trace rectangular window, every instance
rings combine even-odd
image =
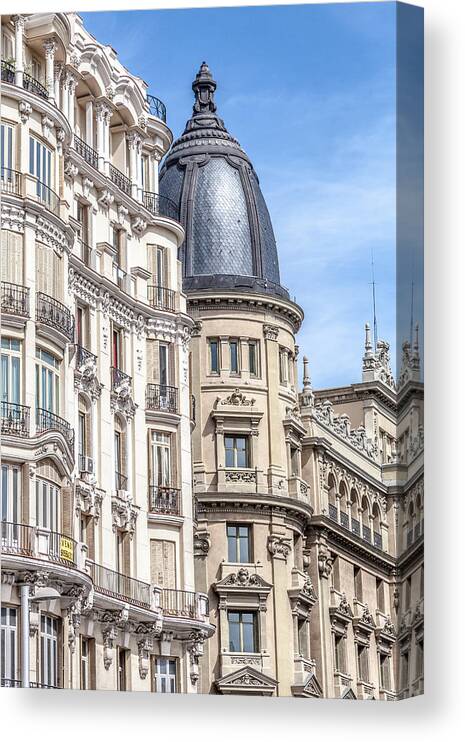
[[[237,340],[230,340],[229,344],[230,358],[230,374],[239,374],[239,345]]]
[[[86,416],[84,412],[79,412],[78,421],[78,453],[81,459],[86,455]]]
[[[358,675],[359,679],[365,682],[369,682],[369,662],[368,647],[364,645],[357,644],[356,648],[357,650],[357,663]]]
[[[253,611],[248,612],[240,611],[228,611],[229,639],[229,648],[231,652],[242,652],[255,653],[259,651],[258,645],[257,628],[257,613]]]
[[[127,686],[128,656],[128,651],[118,646],[117,651],[117,691],[125,691],[129,688]]]
[[[382,689],[389,691],[391,690],[390,658],[389,655],[384,654],[380,653],[379,657],[380,665],[380,685]]]
[[[36,365],[36,404],[37,408],[54,413],[59,414],[60,406],[60,361],[47,351],[41,349],[37,349],[36,356],[37,360]]]
[[[42,528],[57,532],[58,528],[59,505],[60,489],[56,484],[44,479],[36,478],[36,503],[37,525]]]
[[[172,484],[171,467],[171,435],[166,433],[152,432],[152,465],[151,470],[152,486],[168,487]]]
[[[257,341],[249,341],[248,345],[249,365],[249,372],[251,376],[255,377],[259,377],[259,345]]]
[[[40,681],[43,685],[54,688],[58,687],[58,619],[42,614],[41,619],[40,648]]]
[[[17,632],[18,620],[18,613],[16,608],[2,606],[1,609],[1,672],[2,685],[7,685],[6,681],[13,681],[17,679],[18,665],[18,636]]]
[[[87,637],[81,636],[80,671],[80,684],[81,690],[85,690],[94,689],[95,685],[94,680],[94,676],[95,648],[94,639]]]
[[[384,585],[384,581],[377,577],[376,582],[377,608],[382,612],[386,611],[385,610],[385,606]]]
[[[209,342],[210,369],[210,373],[215,374],[219,374],[219,343],[218,339],[210,339]]]
[[[362,570],[358,567],[354,567],[354,594],[356,599],[361,602],[363,601],[363,597],[362,574]]]
[[[280,348],[279,355],[279,364],[280,384],[287,384],[288,380],[288,357],[287,350],[283,348]]]
[[[422,677],[423,673],[423,664],[424,660],[423,658],[424,654],[423,647],[423,641],[421,640],[417,642],[416,649],[416,678]]]
[[[1,517],[2,521],[18,524],[19,522],[20,483],[20,472],[18,467],[14,466],[2,465],[1,470],[2,474],[1,487]],[[17,533],[12,533],[13,539],[17,539]]]
[[[249,453],[249,440],[247,436],[225,436],[224,440],[225,444],[225,466],[228,468],[247,468],[250,466]]]
[[[401,653],[401,691],[409,687],[409,652],[407,651]]]
[[[154,691],[158,693],[177,693],[177,675],[176,660],[160,657],[154,659]]]
[[[238,563],[249,563],[252,561],[251,540],[251,530],[250,526],[245,525],[227,525],[228,553],[228,561]]]
[[[6,403],[21,404],[21,363],[22,341],[12,338],[2,338],[1,343],[1,401]]]
[[[52,152],[44,145],[32,137],[30,137],[29,144],[29,173],[37,178],[36,192],[39,199],[50,205],[51,201],[52,173],[51,161],[52,163]]]
[[[122,369],[122,340],[121,331],[118,329],[113,329],[112,338],[112,363],[113,367],[118,369]]]
[[[334,637],[335,659],[335,667],[337,671],[344,673],[346,672],[346,649],[345,640],[342,635],[335,634]]]
[[[12,146],[13,131],[12,127],[1,123],[0,155],[1,159],[1,179],[3,182],[12,181],[13,174],[11,172],[13,165],[13,144]]]
[[[159,381],[161,387],[169,385],[169,345],[161,343],[159,345]]]
[[[405,586],[405,609],[406,609],[410,608],[411,598],[411,578],[410,576],[406,579]]]

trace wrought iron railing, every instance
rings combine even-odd
[[[59,217],[59,202],[60,200],[58,194],[51,188],[40,180],[36,179],[36,192],[37,200],[50,211]]]
[[[82,346],[78,344],[76,346],[76,368],[79,369],[86,365],[96,365],[97,361],[97,356]]]
[[[83,140],[74,133],[73,142],[73,147],[77,154],[81,156],[86,162],[96,169],[98,169],[98,153],[89,145]]]
[[[371,531],[369,527],[370,526],[362,525],[362,536],[363,540],[371,543]]]
[[[148,285],[147,290],[148,296],[148,300],[151,306],[162,310],[174,312],[175,310],[175,291],[159,285]]]
[[[21,688],[21,680],[6,678],[2,677],[0,681],[0,687],[7,688]]]
[[[15,67],[12,63],[2,59],[1,64],[1,81],[11,84],[15,84]]]
[[[1,423],[1,434],[8,436],[29,437],[30,407],[19,404],[6,401],[0,401]]]
[[[71,427],[68,421],[62,418],[58,415],[43,408],[36,408],[36,428],[37,434],[41,434],[45,432],[54,430],[62,434],[72,448],[74,444],[74,431]]]
[[[353,517],[349,517],[349,514],[345,512],[338,513],[337,507],[329,502],[328,509],[328,515],[331,520],[339,524],[344,528],[359,538],[368,543],[381,550],[383,549],[382,540],[382,534],[375,531],[372,536],[371,530],[369,526],[361,524],[360,521]],[[409,539],[411,536],[407,533],[407,545],[410,545]],[[413,537],[413,531],[409,532]]]
[[[340,522],[343,527],[347,529],[349,529],[349,517],[347,513],[342,511],[341,510],[340,517]]]
[[[352,533],[353,533],[358,536],[360,536],[360,521],[352,517],[351,522],[351,527]]]
[[[45,555],[49,561],[56,563],[63,564],[67,566],[71,565],[76,566],[76,542],[70,537],[61,533],[53,531],[47,531],[43,528],[38,535],[38,554],[42,559]]]
[[[115,489],[118,490],[122,490],[127,491],[128,487],[128,479],[127,475],[117,471],[115,471]]]
[[[111,367],[111,378],[112,390],[115,391],[123,387],[132,387],[132,377],[117,367]]]
[[[154,216],[163,216],[179,222],[179,208],[175,201],[165,196],[144,190],[143,195],[143,203],[146,209],[148,209]]]
[[[22,173],[7,167],[1,166],[1,192],[7,194],[18,196],[22,196]]]
[[[23,73],[23,88],[47,100],[49,96],[47,89],[37,80],[27,73]]]
[[[329,515],[330,519],[337,522],[338,520],[338,514],[337,507],[330,503],[329,504]]]
[[[176,515],[180,515],[180,490],[175,488],[164,486],[153,485],[149,487],[149,511],[153,513]]]
[[[149,109],[150,115],[154,116],[160,119],[164,122],[166,122],[166,107],[164,103],[159,99],[151,94],[147,94],[147,101],[149,105]]]
[[[61,689],[61,686],[57,685],[52,685],[34,681],[29,682],[29,687],[33,689]]]
[[[111,164],[109,166],[109,172],[111,181],[123,192],[130,196],[131,194],[131,182],[129,178],[125,175],[117,168]]]
[[[142,607],[150,607],[150,584],[137,580],[98,564],[91,562],[90,565],[91,576],[94,584],[94,589],[98,592],[111,597],[119,598],[123,597],[127,600]]]
[[[29,288],[8,282],[2,280],[1,285],[1,311],[3,314],[16,315],[24,317],[29,317]]]
[[[74,319],[69,309],[59,301],[43,293],[39,292],[36,296],[36,321],[57,329],[72,343],[74,336]]]
[[[0,524],[1,544],[2,552],[15,555],[32,556],[34,552],[34,540],[35,538],[34,527],[4,520]]]
[[[146,409],[148,410],[163,411],[176,413],[178,409],[178,391],[177,387],[151,383],[146,386]]]
[[[375,531],[373,534],[373,543],[375,547],[381,549],[382,547],[382,538],[381,533]]]
[[[197,609],[197,597],[195,592],[164,588],[160,597],[160,605],[164,614],[174,616],[181,617],[196,618]]]

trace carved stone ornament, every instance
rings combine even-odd
[[[250,573],[247,568],[244,567],[239,569],[237,573],[233,573],[227,576],[221,583],[224,586],[233,585],[239,587],[246,587],[263,586],[267,584],[264,581],[258,574]]]
[[[199,659],[203,654],[203,646],[207,636],[207,632],[200,630],[196,630],[190,634],[187,646],[187,650],[189,654],[190,662],[190,678],[193,685],[196,685],[199,677]]]
[[[147,227],[147,221],[140,216],[137,216],[132,219],[131,224],[132,229],[134,233],[140,236],[144,233]]]
[[[197,530],[194,535],[194,556],[199,557],[204,557],[208,554],[211,544],[210,533],[206,530]]]
[[[118,529],[123,531],[129,534],[131,539],[134,535],[136,523],[139,512],[137,507],[133,503],[132,495],[129,492],[119,491],[116,495],[112,495],[111,510],[112,508],[112,522],[114,532]]]
[[[78,174],[79,170],[75,163],[74,164],[70,158],[66,158],[64,162],[64,174],[66,179],[70,180],[74,180]]]
[[[32,107],[28,102],[20,100],[18,104],[18,109],[20,117],[22,124],[26,124],[32,112]]]
[[[253,406],[255,403],[255,398],[247,399],[246,395],[237,387],[229,396],[220,401],[220,405],[243,406]]]
[[[99,191],[98,202],[102,208],[107,209],[110,207],[114,200],[114,195],[108,188],[104,188]]]
[[[148,674],[150,666],[150,654],[153,650],[153,640],[149,635],[140,639],[137,644],[138,648],[139,668],[139,674],[141,679],[145,680]]]
[[[284,559],[286,562],[291,550],[291,546],[290,539],[276,534],[272,534],[268,536],[267,548],[273,558]]]
[[[267,340],[277,341],[279,333],[279,327],[272,325],[266,324],[263,326],[263,330],[264,338]]]
[[[102,629],[103,645],[103,659],[105,670],[109,670],[112,664],[113,658],[114,646],[114,642],[117,636],[118,632],[116,627],[112,624],[108,624]]]

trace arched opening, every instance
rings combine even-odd
[[[362,538],[367,541],[371,542],[371,532],[369,514],[370,515],[368,498],[365,495],[362,499],[361,508],[362,506]]]
[[[332,474],[329,474],[328,481],[328,496],[329,516],[331,519],[337,521],[338,519],[338,514],[336,500],[336,494],[337,490],[335,478]]]
[[[350,505],[351,527],[351,531],[359,536],[361,531],[360,524],[358,508],[358,499],[356,490],[352,487],[350,495]]]
[[[349,529],[348,501],[347,492],[347,488],[344,482],[341,482],[339,487],[340,509],[340,522],[343,527]]]

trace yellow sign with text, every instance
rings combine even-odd
[[[62,536],[61,535],[60,542],[60,558],[64,560],[74,562],[74,543],[72,539]]]

